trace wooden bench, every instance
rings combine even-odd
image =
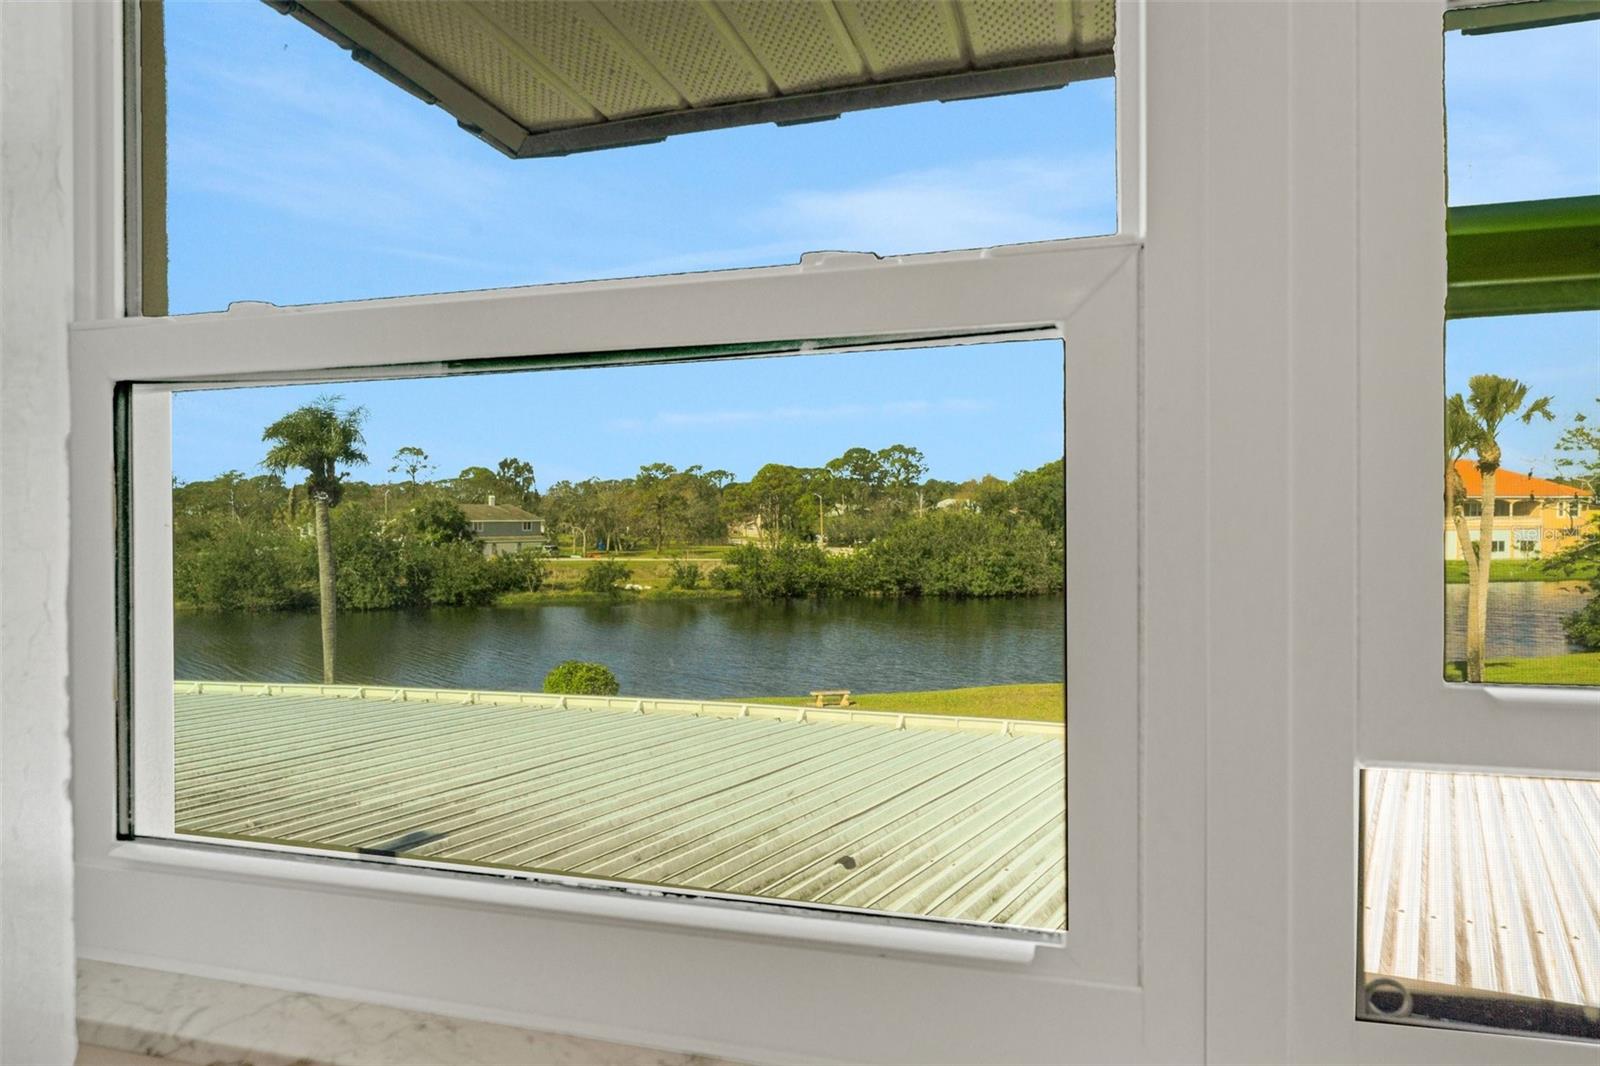
[[[815,706],[820,708],[830,705],[830,702],[842,708],[853,706],[850,699],[850,690],[817,690],[809,693],[815,700]]]

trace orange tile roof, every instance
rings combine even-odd
[[[1521,497],[1532,495],[1538,497],[1582,497],[1590,494],[1581,487],[1562,484],[1548,480],[1518,473],[1502,466],[1498,471],[1495,480],[1495,493],[1498,498]],[[1467,498],[1479,497],[1482,493],[1481,477],[1475,462],[1469,459],[1456,460],[1456,470],[1461,477]]]

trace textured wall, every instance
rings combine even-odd
[[[67,324],[72,311],[70,5],[0,3],[0,1063],[71,1063],[75,1050],[73,1007],[72,883],[65,616],[67,520]]]

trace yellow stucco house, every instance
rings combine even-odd
[[[1495,512],[1491,559],[1529,559],[1552,556],[1575,542],[1586,526],[1600,518],[1600,505],[1586,489],[1526,475],[1501,467],[1495,478]],[[1471,539],[1476,542],[1480,535],[1482,480],[1475,462],[1463,458],[1455,464],[1466,492]],[[1451,518],[1444,517],[1444,560],[1460,560],[1464,558]]]

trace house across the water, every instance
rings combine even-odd
[[[489,495],[485,504],[463,504],[459,506],[468,521],[473,535],[486,557],[508,554],[528,549],[544,550],[546,542],[544,523],[542,519],[517,506],[497,504],[495,495]]]
[[[1501,467],[1495,477],[1495,514],[1492,534],[1491,559],[1529,559],[1552,555],[1572,545],[1597,516],[1596,499],[1583,488],[1526,475]],[[1482,478],[1475,462],[1464,458],[1455,464],[1465,492],[1465,508],[1471,541],[1479,540],[1482,509]],[[1444,524],[1445,560],[1464,559],[1452,519],[1447,515]]]

